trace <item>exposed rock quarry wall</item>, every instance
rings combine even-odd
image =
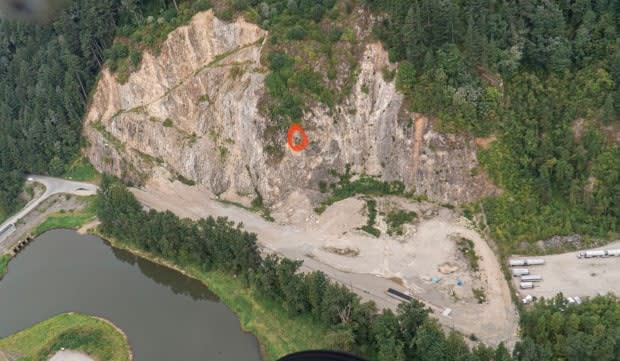
[[[103,70],[85,120],[84,132],[90,144],[85,152],[96,168],[137,183],[144,182],[158,167],[205,185],[213,192],[229,198],[253,198],[257,189],[268,204],[275,204],[295,190],[301,190],[311,199],[319,199],[318,182],[328,178],[328,168],[343,171],[348,162],[354,172],[380,176],[386,180],[402,180],[409,189],[441,202],[462,202],[477,198],[491,190],[482,175],[472,176],[472,170],[478,166],[473,138],[441,134],[433,130],[432,122],[421,116],[402,111],[403,96],[395,90],[394,82],[384,81],[381,68],[394,66],[387,61],[387,54],[379,43],[367,44],[360,62],[360,72],[351,95],[341,104],[330,110],[323,106],[316,106],[306,113],[303,123],[312,144],[297,155],[287,149],[283,158],[275,163],[266,150],[263,134],[270,122],[259,113],[258,103],[265,91],[264,82],[267,70],[259,63],[266,31],[241,19],[232,23],[221,22],[210,11],[195,15],[190,24],[174,31],[163,44],[159,55],[144,54],[140,69],[132,74],[124,85],[119,84],[108,70]],[[287,141],[284,133],[281,144]]]

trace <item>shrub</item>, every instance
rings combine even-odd
[[[328,187],[327,182],[326,182],[322,180],[322,181],[319,182],[319,188],[321,193],[326,193],[328,191]]]
[[[167,127],[171,127],[173,126],[173,122],[170,118],[166,118],[164,122],[163,121],[163,126]]]
[[[399,235],[403,235],[403,230],[402,225],[408,223],[412,222],[417,216],[416,212],[411,211],[409,212],[402,210],[396,210],[398,211],[393,211],[388,214],[386,218],[386,222],[388,225],[388,229],[387,231],[390,236],[395,233]]]
[[[183,175],[179,174],[177,176],[177,180],[181,181],[180,182],[190,186],[194,186],[196,184],[195,181],[184,177]]]
[[[140,52],[133,49],[131,49],[129,53],[130,62],[133,67],[138,67],[141,61],[141,54]]]
[[[287,33],[287,38],[291,40],[302,40],[306,36],[306,32],[304,28],[299,25],[296,25],[290,29]]]

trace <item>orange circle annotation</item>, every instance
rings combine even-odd
[[[295,152],[298,152],[303,150],[307,147],[309,143],[309,139],[301,125],[297,123],[293,123],[288,130],[288,144],[291,150]],[[301,136],[301,140],[297,139]]]

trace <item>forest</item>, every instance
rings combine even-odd
[[[182,266],[194,266],[206,271],[216,270],[235,275],[259,297],[264,297],[282,305],[291,319],[308,315],[331,330],[327,336],[332,348],[355,353],[372,360],[385,361],[508,361],[512,360],[531,361],[547,360],[592,361],[620,359],[620,304],[615,296],[598,296],[579,305],[571,305],[560,295],[553,299],[536,303],[532,310],[524,311],[521,322],[523,341],[518,342],[512,356],[503,344],[494,349],[481,344],[470,349],[461,334],[452,331],[447,337],[436,321],[429,316],[431,310],[416,300],[401,304],[396,312],[389,310],[378,310],[373,302],[364,302],[346,287],[329,280],[323,272],[299,273],[300,262],[272,255],[261,257],[255,234],[244,231],[242,226],[223,218],[208,218],[195,221],[180,218],[170,212],[144,211],[137,200],[120,181],[104,175],[96,203],[97,213],[101,223],[99,229],[104,235],[168,260]]]
[[[620,0],[524,0],[518,1],[496,0],[366,0],[370,7],[387,15],[374,31],[388,49],[391,60],[400,62],[396,85],[409,97],[411,110],[435,117],[437,125],[446,131],[498,138],[488,149],[480,151],[480,160],[494,182],[505,191],[502,196],[487,199],[482,202],[493,236],[509,248],[523,241],[532,242],[558,234],[580,233],[603,238],[614,237],[620,229],[620,148],[606,133],[618,130],[620,110],[620,45],[618,41],[620,14]]]
[[[77,0],[71,2],[58,16],[41,23],[32,23],[0,18],[0,221],[18,208],[17,197],[22,189],[25,174],[29,173],[59,176],[64,174],[71,162],[79,156],[79,148],[84,145],[81,136],[81,122],[97,76],[104,63],[115,61],[116,53],[111,46],[119,26],[130,27],[145,23],[148,15],[159,14],[161,9],[174,8],[175,1],[145,0]]]

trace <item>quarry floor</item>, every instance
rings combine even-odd
[[[452,210],[429,203],[416,202],[394,197],[377,197],[378,209],[395,209],[414,210],[419,216],[417,221],[405,227],[404,236],[387,237],[382,216],[378,216],[378,227],[383,233],[378,239],[357,229],[367,222],[365,203],[362,199],[350,198],[331,205],[320,215],[315,214],[308,199],[296,192],[275,206],[272,214],[276,221],[271,223],[256,214],[236,206],[223,203],[201,186],[189,186],[160,177],[154,177],[144,188],[131,190],[143,205],[158,210],[169,210],[182,217],[197,218],[209,216],[225,216],[236,222],[242,222],[246,230],[256,233],[261,247],[267,252],[274,252],[290,258],[304,261],[302,272],[320,270],[336,281],[348,286],[365,300],[372,300],[381,308],[396,308],[400,301],[387,295],[386,291],[390,287],[410,293],[433,309],[433,314],[446,329],[454,329],[468,336],[473,334],[488,345],[503,342],[512,347],[517,339],[518,316],[511,300],[509,288],[501,272],[497,258],[484,239],[461,217]],[[479,272],[472,272],[456,246],[455,237],[464,237],[472,240],[479,259]],[[486,295],[486,302],[479,304],[473,295],[473,288],[483,289]],[[449,317],[441,314],[446,308],[452,309]]]
[[[620,294],[620,257],[577,259],[576,251],[561,254],[537,257],[545,260],[545,264],[540,266],[532,266],[528,267],[530,274],[542,276],[542,281],[535,283],[535,289],[520,290],[522,297],[529,295],[539,297],[551,298],[561,291],[565,297],[586,296],[592,296],[611,292],[617,295]],[[593,249],[620,249],[620,240],[605,246]],[[514,277],[515,289],[518,289],[519,277]],[[514,259],[520,256],[513,256]]]

